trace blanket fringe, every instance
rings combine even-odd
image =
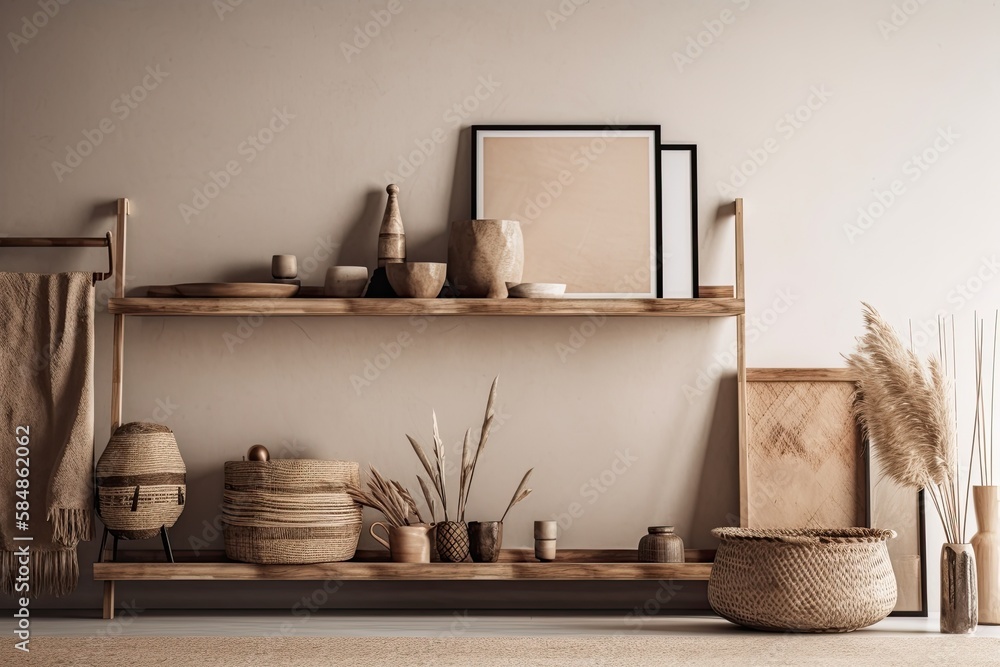
[[[75,547],[55,550],[31,550],[29,560],[29,575],[22,578],[23,572],[19,572],[20,566],[18,553],[11,551],[0,551],[0,588],[5,594],[21,597],[29,596],[35,598],[48,595],[60,597],[70,594],[76,589],[79,577],[79,566]],[[29,588],[24,589],[25,582]]]
[[[90,540],[93,538],[92,510],[57,508],[53,507],[48,510],[47,519],[53,526],[53,541],[58,545],[70,547],[75,547],[78,542]]]

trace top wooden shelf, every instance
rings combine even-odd
[[[745,314],[744,300],[730,298],[667,299],[330,299],[308,298],[265,299],[152,298],[111,298],[108,310],[113,314],[141,316],[385,316],[588,316],[592,315],[630,317],[730,317]]]

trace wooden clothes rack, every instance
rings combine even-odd
[[[99,237],[6,237],[0,238],[0,247],[17,248],[63,248],[78,247],[85,248],[108,247],[109,272],[93,272],[93,284],[113,277],[115,265],[114,256],[114,246],[112,234],[109,230],[103,238]]]

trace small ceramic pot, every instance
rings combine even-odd
[[[271,267],[272,277],[276,279],[293,279],[297,277],[297,259],[295,255],[273,255]]]
[[[437,549],[442,562],[463,562],[469,557],[470,547],[468,527],[465,522],[448,521],[437,524]]]
[[[506,283],[521,283],[524,264],[524,243],[520,223],[512,220],[485,219],[453,222],[450,230],[448,252],[448,277],[451,285],[457,289],[462,297],[506,298],[508,294]]]
[[[683,563],[685,559],[683,539],[675,534],[673,526],[652,526],[648,528],[648,534],[641,538],[638,547],[638,561],[643,562],[666,563]]]
[[[535,556],[539,561],[548,562],[556,559],[557,548],[555,539],[535,539]]]
[[[553,540],[557,538],[557,531],[558,525],[556,520],[539,520],[534,522],[534,539],[549,539]]]
[[[446,278],[446,264],[442,263],[422,262],[396,262],[385,265],[388,280],[392,288],[399,297],[406,298],[436,298],[440,293]]]
[[[430,563],[430,544],[429,535],[434,526],[426,524],[417,524],[399,527],[389,526],[382,522],[374,522],[369,529],[372,537],[390,551],[390,557],[393,562],[408,563]],[[381,527],[386,533],[387,540],[380,537],[375,533],[375,527]]]
[[[327,269],[324,287],[324,296],[338,298],[356,298],[362,295],[368,282],[368,267],[354,266],[335,266]]]
[[[503,531],[503,524],[499,521],[487,521],[485,522],[469,522],[468,527],[470,546],[470,554],[474,562],[497,562],[502,545]]]

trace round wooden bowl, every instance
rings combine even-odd
[[[390,284],[398,296],[404,298],[436,298],[440,293],[445,281],[447,265],[443,263],[421,262],[396,262],[386,264],[387,276]]]

